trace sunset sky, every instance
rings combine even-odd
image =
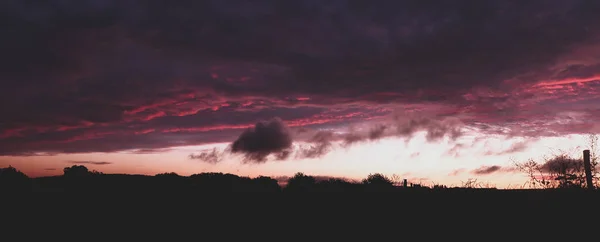
[[[225,172],[239,175],[283,177],[302,172],[313,175],[362,179],[371,173],[394,174],[416,183],[458,185],[470,178],[502,187],[521,186],[526,179],[514,170],[511,160],[540,159],[562,149],[577,157],[586,146],[586,135],[600,131],[600,1],[574,0],[503,0],[415,1],[385,0],[372,1],[314,0],[187,0],[169,1],[115,0],[39,1],[7,0],[0,1],[0,154],[0,167],[11,165],[33,177],[62,174],[63,167],[80,164],[105,173],[152,174],[175,171],[183,176],[202,172]]]

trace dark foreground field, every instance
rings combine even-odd
[[[396,186],[382,176],[373,175],[360,182],[354,183],[338,179],[319,180],[299,173],[282,186],[274,179],[266,177],[250,178],[218,173],[205,173],[188,176],[173,174],[163,174],[152,176],[104,174],[91,172],[73,173],[67,172],[61,176],[32,178],[10,172],[0,176],[1,220],[10,226],[3,229],[31,240],[53,233],[72,235],[82,238],[122,238],[123,234],[133,234],[132,240],[137,241],[155,239],[153,233],[167,233],[167,239],[184,234],[194,234],[183,238],[218,238],[228,240],[242,240],[272,238],[290,240],[357,240],[356,235],[367,236],[360,240],[383,240],[392,239],[406,240],[405,236],[421,236],[425,241],[433,240],[470,237],[476,238],[505,236],[523,238],[525,232],[535,235],[536,241],[573,231],[569,226],[581,227],[600,206],[600,192],[576,189],[510,190],[463,188]],[[560,225],[556,230],[549,228]],[[388,238],[376,238],[384,235]]]
[[[171,173],[153,176],[88,173],[79,174],[67,174],[60,176],[30,178],[23,176],[9,177],[5,176],[0,179],[0,188],[3,192],[32,193],[36,194],[73,193],[93,195],[108,194],[118,194],[125,197],[149,194],[178,194],[178,196],[199,197],[208,197],[214,201],[225,195],[218,196],[212,195],[218,193],[238,194],[229,196],[262,197],[299,198],[291,202],[300,201],[306,197],[348,197],[341,206],[357,203],[363,198],[386,199],[381,205],[392,202],[407,209],[411,207],[434,206],[428,209],[450,205],[457,207],[467,207],[486,206],[498,208],[514,208],[533,207],[542,208],[559,206],[563,207],[571,203],[582,203],[594,201],[600,195],[600,191],[590,191],[582,189],[535,189],[507,190],[491,188],[435,187],[395,185],[383,176],[377,174],[372,175],[360,182],[351,182],[340,179],[318,180],[311,176],[299,174],[289,179],[286,185],[279,184],[277,180],[267,177],[250,178],[220,173],[203,173],[190,176],[181,176]],[[370,201],[361,200],[362,204]],[[306,201],[307,206],[313,202]]]
[[[148,205],[160,210],[166,208],[174,210],[180,209],[205,210],[205,213],[219,211],[226,212],[245,207],[249,210],[260,210],[266,213],[276,211],[280,213],[300,211],[337,211],[343,213],[369,213],[377,211],[390,214],[406,214],[416,212],[424,214],[435,214],[439,212],[447,212],[460,213],[468,211],[485,214],[503,210],[554,213],[559,214],[563,211],[580,211],[589,205],[598,211],[600,192],[581,189],[505,190],[497,189],[432,187],[412,186],[408,184],[396,185],[384,176],[377,174],[371,175],[360,182],[352,182],[336,178],[321,180],[299,173],[289,179],[285,185],[270,177],[247,178],[231,174],[215,173],[202,173],[189,176],[182,176],[172,173],[159,174],[154,176],[92,173],[82,166],[66,167],[63,175],[50,177],[30,178],[13,168],[2,168],[0,175],[0,189],[3,194],[23,194],[29,196],[85,199],[94,198],[87,201],[72,204],[77,207],[87,203],[101,203],[98,207],[125,206],[128,200],[143,200],[131,210]],[[179,204],[175,206],[167,205],[172,202]],[[225,206],[225,210],[216,209]]]

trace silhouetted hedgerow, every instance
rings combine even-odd
[[[436,186],[432,188],[424,186],[396,186],[391,179],[382,174],[371,174],[360,182],[351,181],[338,178],[330,178],[324,179],[300,173],[294,175],[287,182],[263,176],[253,178],[224,173],[201,173],[188,176],[183,176],[176,173],[163,173],[152,176],[142,175],[112,174],[105,174],[95,171],[89,171],[87,167],[80,165],[63,168],[64,174],[60,176],[30,178],[13,167],[0,168],[0,190],[6,191],[61,192],[65,191],[78,192],[185,192],[192,193],[215,192],[285,192],[289,193],[300,192],[366,192],[443,191],[485,190],[478,186],[470,186],[464,185],[460,188],[450,188],[443,186]],[[484,189],[489,191],[494,189]]]

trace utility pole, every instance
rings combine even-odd
[[[584,166],[586,179],[587,187],[589,190],[593,190],[594,188],[593,180],[592,175],[591,167],[590,154],[590,150],[584,150],[583,152]]]

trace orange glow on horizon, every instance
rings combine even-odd
[[[425,185],[440,184],[452,186],[460,186],[462,182],[475,177],[479,182],[493,184],[500,188],[519,187],[525,183],[525,177],[521,174],[513,172],[499,172],[486,175],[477,175],[472,172],[482,167],[497,166],[510,168],[512,159],[522,161],[531,158],[538,159],[552,152],[551,148],[572,147],[576,152],[585,146],[584,137],[575,135],[559,138],[549,138],[531,142],[529,148],[512,154],[490,155],[485,153],[490,150],[498,152],[509,148],[523,139],[504,140],[500,137],[489,137],[484,140],[477,140],[477,136],[465,137],[460,141],[460,149],[451,156],[449,152],[458,146],[448,140],[437,143],[427,143],[424,134],[418,134],[410,141],[398,138],[390,138],[360,144],[347,148],[341,147],[340,143],[334,143],[334,150],[321,158],[280,161],[269,161],[263,164],[242,164],[240,155],[229,155],[219,164],[208,164],[187,158],[189,154],[216,147],[223,150],[228,144],[224,143],[211,145],[179,147],[165,152],[153,154],[137,154],[125,152],[109,153],[61,154],[52,156],[0,157],[0,166],[5,167],[11,165],[32,177],[55,175],[62,175],[62,168],[74,165],[68,161],[93,161],[113,162],[107,165],[86,165],[89,169],[107,173],[118,173],[150,175],[167,172],[175,172],[184,176],[205,172],[220,172],[252,177],[263,175],[272,177],[291,176],[298,172],[316,176],[340,177],[355,180],[360,180],[373,173],[381,173],[388,176],[396,175],[414,182],[420,182]]]

